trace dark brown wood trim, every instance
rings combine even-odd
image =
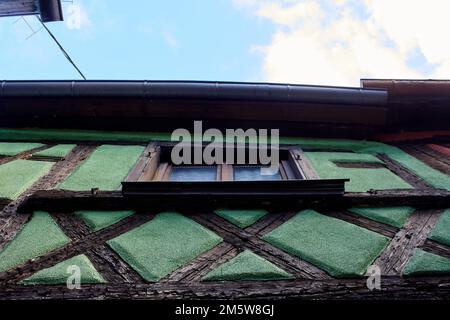
[[[416,211],[412,213],[405,225],[393,238],[388,246],[373,264],[381,268],[382,274],[391,275],[400,275],[409,260],[414,253],[416,248],[422,246],[425,242],[429,234],[436,223],[443,210],[423,210],[422,212]]]
[[[386,165],[383,163],[377,163],[359,162],[339,161],[334,161],[334,164],[336,164],[336,166],[343,168],[360,168],[369,169],[386,168]]]
[[[409,299],[432,300],[440,299],[445,300],[450,299],[450,277],[426,277],[416,278],[382,277],[381,284],[381,290],[368,290],[365,278],[357,279],[339,279],[313,280],[301,279],[285,281],[252,281],[230,282],[196,283],[169,283],[135,284],[93,285],[84,286],[79,290],[70,290],[65,286],[21,286],[13,285],[3,286],[0,291],[0,300],[27,300],[40,298],[61,299],[141,299],[158,300],[170,298],[175,299],[269,299],[275,300],[282,299],[346,300],[350,299],[355,300],[388,300]]]
[[[294,148],[289,151],[289,161],[293,169],[297,179],[309,179],[313,180],[316,179],[320,179],[319,175],[316,172],[305,155],[303,151],[299,148]]]
[[[392,238],[395,236],[399,229],[395,227],[385,224],[360,216],[359,216],[347,211],[326,211],[321,213],[356,225],[383,235],[387,237]]]
[[[0,250],[14,237],[19,229],[28,219],[30,215],[17,215],[16,213],[18,209],[24,201],[26,202],[29,195],[38,190],[45,190],[53,188],[66,179],[79,164],[92,153],[95,147],[85,146],[77,146],[69,153],[65,160],[54,164],[49,173],[43,177],[15,200],[8,204],[0,213]],[[28,212],[32,213],[33,211]]]
[[[290,219],[298,213],[296,212],[289,212],[285,213],[272,213],[267,215],[263,217],[252,225],[246,228],[245,230],[250,233],[255,235],[262,236],[270,232]]]
[[[409,170],[396,161],[391,159],[387,154],[381,154],[376,156],[384,162],[387,168],[405,181],[412,186],[417,189],[428,189],[433,187],[421,178],[414,173]]]
[[[410,206],[421,208],[450,208],[450,191],[431,189],[424,190],[402,189],[395,190],[375,190],[365,193],[345,193],[343,197],[333,198],[334,197],[315,198],[311,196],[303,197],[295,195],[296,203],[286,202],[283,194],[271,201],[264,196],[258,199],[254,199],[237,194],[234,200],[225,202],[230,207],[239,209],[248,208],[252,209],[257,208],[265,209],[270,212],[299,211],[306,208],[338,210],[354,207]],[[42,210],[56,212],[72,212],[76,210],[91,209],[106,210],[113,209],[117,210],[126,209],[145,210],[149,208],[156,210],[186,210],[186,201],[189,201],[192,210],[186,214],[194,214],[206,209],[216,209],[220,204],[220,197],[214,198],[206,193],[204,202],[194,202],[190,196],[184,196],[180,193],[175,197],[170,196],[170,201],[164,202],[163,196],[156,199],[141,197],[136,198],[124,197],[120,191],[109,192],[105,191],[100,191],[94,194],[89,191],[77,192],[62,190],[41,190],[35,192],[24,201],[18,208],[18,213],[29,213],[35,210]]]
[[[401,145],[400,148],[405,152],[420,160],[428,165],[433,168],[442,172],[446,174],[450,174],[450,159],[446,159],[444,155],[438,153],[425,146],[419,145]]]
[[[422,246],[421,249],[450,259],[450,246],[448,246],[432,240],[428,238]]]
[[[219,216],[210,214],[201,214],[190,218],[220,235],[226,241],[240,250],[246,249],[250,250],[297,277],[311,279],[315,278],[320,279],[326,279],[331,277],[327,273],[311,264],[296,257],[292,256],[262,240],[257,236],[249,233],[235,226]]]
[[[143,179],[148,179],[150,175],[150,181],[153,176],[157,166],[159,162],[159,153],[160,149],[156,143],[149,143],[126,178],[125,177],[125,181],[133,182],[138,180],[142,178]],[[157,162],[155,167],[154,162]]]
[[[58,263],[73,257],[87,252],[109,240],[118,236],[153,219],[156,214],[146,213],[130,216],[113,225],[94,233],[91,233],[62,247],[47,254],[28,261],[8,271],[0,273],[0,285],[10,283],[15,283],[28,277],[38,271],[52,266]]]
[[[143,281],[142,277],[130,267],[114,252],[105,244],[101,244],[84,253],[90,260],[93,264],[95,268],[103,277],[108,283],[115,283],[130,282],[142,283]],[[72,241],[81,241],[86,236],[92,233],[88,226],[79,218],[73,214],[51,214],[55,219],[62,230],[70,237]]]
[[[45,145],[40,147],[39,147],[28,150],[20,153],[14,156],[0,156],[0,165],[3,164],[19,159],[27,159],[33,156],[34,153],[47,149],[53,146],[54,145]]]
[[[450,192],[442,189],[394,189],[392,190],[371,190],[370,192],[358,193],[346,193],[344,196],[344,204],[346,208],[350,208],[352,206],[360,206],[365,207],[369,206],[376,207],[405,206],[410,206],[418,208],[445,208],[450,206]]]
[[[189,263],[170,274],[159,282],[173,282],[177,283],[182,282],[199,282],[201,278],[214,269],[237,255],[239,251],[230,244],[226,242],[223,242],[212,249],[204,253]]]

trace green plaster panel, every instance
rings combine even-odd
[[[127,142],[169,141],[171,140],[171,133],[141,132],[98,131],[90,130],[54,129],[20,129],[0,128],[0,139],[15,140],[27,140],[31,141],[42,140],[67,141],[67,140],[90,141],[104,141]],[[282,144],[297,144],[304,147],[319,148],[329,148],[349,150],[357,152],[358,149],[376,147],[382,145],[381,143],[369,141],[342,139],[322,139],[291,137],[280,137],[279,142]]]
[[[275,280],[292,279],[293,276],[266,260],[250,251],[245,250],[233,258],[212,271],[202,278],[202,281],[208,281],[253,280],[257,281],[260,280]]]
[[[145,148],[141,146],[129,146],[107,145],[102,145],[95,150],[86,161],[85,161],[58,187],[61,189],[76,191],[90,190],[92,188],[98,188],[104,191],[112,191],[120,189],[121,183],[126,177]]]
[[[211,249],[221,242],[221,238],[211,231],[182,215],[175,213],[162,213],[157,215],[154,219],[136,228],[109,241],[108,244],[134,269],[146,280],[150,282],[156,282],[171,272],[184,265],[204,252]]]
[[[31,143],[11,142],[0,142],[0,155],[5,156],[14,156],[20,153],[37,148],[44,146],[43,144],[37,143]]]
[[[361,276],[365,273],[367,268],[376,258],[388,244],[389,238],[376,233],[341,220],[322,215],[312,210],[304,210],[279,227],[263,237],[263,239],[289,253],[297,256],[321,268],[334,277],[342,277]]]
[[[431,185],[436,188],[441,188],[450,191],[450,176],[430,167],[418,159],[399,149],[395,147],[383,144],[374,144],[373,146],[364,148],[359,151],[364,152],[375,154],[386,154],[392,159],[398,162],[423,179]]]
[[[63,246],[69,243],[69,239],[53,220],[47,212],[35,212],[32,218],[19,232],[16,236],[4,249],[0,254],[0,272],[6,271],[23,263],[30,259],[40,256]]]
[[[410,215],[415,209],[411,207],[383,207],[381,208],[351,208],[349,211],[358,215],[366,217],[373,220],[393,226],[399,228],[403,227],[404,223],[406,222]]]
[[[427,275],[450,274],[450,259],[424,251],[420,249],[417,249],[413,257],[411,258],[403,271],[403,275],[407,276],[420,275]]]
[[[41,270],[30,277],[23,280],[19,283],[26,285],[61,285],[66,284],[68,279],[72,275],[72,271],[68,268],[72,266],[76,266],[80,268],[80,284],[95,284],[107,282],[103,278],[97,271],[88,258],[84,255],[79,255],[62,262],[52,267]]]
[[[93,231],[97,231],[114,224],[127,217],[135,213],[132,211],[78,211],[74,213],[85,221],[85,222]]]
[[[74,144],[60,144],[47,149],[41,151],[34,154],[35,156],[48,157],[60,157],[62,158],[69,154],[76,145]]]
[[[371,189],[385,190],[390,189],[408,189],[413,187],[411,186],[386,168],[346,168],[338,167],[334,162],[344,161],[349,162],[356,162],[383,163],[379,159],[372,155],[368,154],[363,154],[339,152],[306,152],[305,154],[321,178],[326,179],[331,179],[350,178],[350,181],[346,183],[346,192],[365,192]]]
[[[245,228],[253,224],[268,213],[266,210],[237,210],[219,209],[214,212],[220,216],[232,223],[241,228]]]
[[[360,153],[379,154],[385,154],[411,170],[426,181],[435,187],[442,188],[450,191],[450,177],[430,167],[424,163],[395,147],[378,142],[373,141],[342,139],[321,139],[294,137],[280,137],[279,142],[283,144],[299,145],[305,148],[327,148],[349,150]],[[89,130],[33,129],[18,129],[0,128],[0,140],[26,140],[30,141],[49,140],[61,141],[68,140],[91,141],[141,142],[158,141],[170,141],[171,137],[171,133],[131,132],[97,131]]]
[[[19,159],[0,165],[0,198],[4,198],[14,200],[21,194],[34,184],[38,180],[43,176],[49,172],[53,164],[50,162],[39,161],[23,160]]]
[[[433,229],[429,236],[429,239],[439,242],[443,244],[448,245],[450,246],[450,208],[443,213],[442,214]]]

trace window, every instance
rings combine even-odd
[[[218,175],[216,166],[172,166],[171,171],[169,175],[169,180],[172,181],[213,181],[217,180],[217,175]]]
[[[301,202],[301,196],[307,196],[309,202],[317,197],[329,196],[343,196],[345,179],[319,179],[303,155],[303,151],[298,147],[280,147],[278,165],[268,170],[267,164],[257,163],[245,164],[237,164],[221,163],[210,165],[205,163],[181,165],[172,163],[171,154],[175,144],[165,143],[153,143],[147,146],[146,150],[128,176],[122,184],[122,194],[126,197],[143,197],[147,200],[151,198],[158,200],[170,198],[181,204],[194,198],[206,201],[213,201],[216,206],[220,201],[228,204],[239,201],[249,205],[253,202],[265,202],[273,200],[289,203],[289,201]],[[251,151],[256,147],[248,144],[245,148],[247,160]],[[237,158],[237,151],[233,156]]]
[[[270,170],[268,166],[257,163],[247,164],[226,164],[228,163],[209,165],[203,163],[195,165],[176,165],[171,162],[171,153],[173,144],[153,144],[149,145],[143,155],[126,180],[126,182],[163,181],[193,182],[198,181],[261,181],[309,179],[316,177],[308,176],[302,166],[301,148],[289,147],[282,148],[279,152],[279,161],[277,169]],[[245,159],[250,158],[249,153],[252,148],[247,146],[245,149]],[[234,155],[235,161],[237,157],[237,151]],[[226,151],[224,147],[223,153]],[[307,171],[311,172],[311,168]]]
[[[264,175],[262,174],[263,166],[236,166],[233,168],[234,176],[233,180],[238,181],[254,181],[275,180],[283,180],[279,170]]]

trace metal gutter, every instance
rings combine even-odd
[[[224,100],[271,101],[358,105],[386,105],[388,98],[387,90],[343,87],[337,87],[268,83],[219,82],[203,81],[1,81],[0,97],[103,97],[143,98],[148,99],[201,99]]]
[[[431,80],[387,79],[361,79],[361,87],[368,89],[383,89],[388,91],[390,99],[408,99],[412,100],[420,98],[427,98],[433,100],[445,98],[450,99],[450,80]]]

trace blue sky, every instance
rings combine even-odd
[[[434,31],[450,29],[446,17],[449,7],[447,0],[268,0],[185,0],[181,1],[145,0],[124,1],[114,0],[74,0],[73,4],[64,2],[65,21],[47,24],[88,79],[171,79],[245,81],[265,81],[343,85],[358,85],[360,77],[401,78],[450,78],[450,46],[439,40]],[[11,18],[0,18],[0,79],[78,79],[79,77],[44,30],[27,39],[32,32],[24,21]],[[36,31],[41,27],[34,17],[28,15],[26,19]],[[406,6],[410,9],[406,12],[398,13]]]
[[[264,80],[259,68],[262,56],[250,51],[250,44],[259,42],[264,43],[270,40],[270,22],[255,19],[244,12],[236,9],[229,0],[149,1],[136,1],[140,5],[132,6],[123,5],[125,1],[113,0],[75,0],[75,4],[80,6],[87,16],[88,21],[81,21],[80,28],[69,28],[67,23],[49,23],[48,26],[60,41],[88,79],[187,79],[210,80]],[[77,79],[77,75],[43,29],[29,39],[25,39],[32,33],[23,21],[14,22],[17,18],[0,18],[0,36],[1,42],[0,63],[0,79]],[[41,28],[33,16],[26,17],[35,30]],[[70,19],[70,4],[64,3],[65,19]]]

